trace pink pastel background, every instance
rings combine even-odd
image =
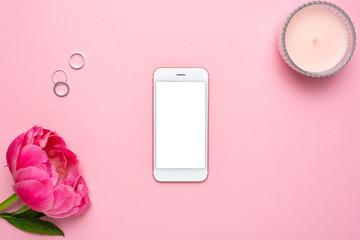
[[[67,239],[80,240],[99,239],[158,240],[173,239],[316,240],[360,240],[360,57],[358,48],[347,66],[335,75],[324,79],[314,79],[302,76],[287,67],[279,56],[276,44],[277,36],[284,20],[293,9],[305,2],[300,0],[218,1],[199,0],[119,1],[64,0],[60,1],[39,0],[25,1],[1,0],[0,5],[0,134],[0,157],[4,166],[7,147],[15,137],[36,124],[57,131],[79,157],[82,171],[91,192],[92,206],[86,214],[72,219],[60,219],[53,221],[64,230]],[[205,67],[210,73],[210,129],[209,142],[210,170],[208,179],[203,183],[157,183],[152,176],[152,73],[156,67]],[[51,74],[57,68],[64,69],[69,75],[70,94],[64,98],[55,97],[52,89]],[[21,232],[0,218],[0,238],[16,240],[49,239],[65,239],[61,237],[47,237]],[[356,29],[360,29],[360,2],[353,0],[333,0],[351,16]],[[0,167],[0,200],[4,199],[12,193],[12,180],[7,168]],[[84,51],[87,60],[83,70],[72,70],[66,61],[72,51]]]

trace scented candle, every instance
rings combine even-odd
[[[314,77],[321,77],[330,75],[341,69],[350,59],[353,53],[355,46],[355,31],[352,23],[349,17],[342,9],[335,5],[327,2],[317,1],[319,2],[309,2],[299,7],[293,11],[286,21],[282,30],[279,42],[279,49],[282,56],[285,61],[290,67],[303,74]]]

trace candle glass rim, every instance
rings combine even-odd
[[[301,5],[294,10],[287,18],[284,24],[280,35],[281,39],[279,47],[282,56],[285,61],[290,67],[303,74],[308,76],[315,77],[324,77],[329,76],[337,72],[341,69],[348,63],[352,56],[355,49],[356,41],[356,34],[354,26],[351,19],[345,11],[336,5],[332,3],[324,1],[311,1],[313,2],[308,2]],[[346,20],[351,30],[351,39],[347,39],[349,44],[351,43],[351,48],[349,52],[349,46],[346,48],[348,49],[341,60],[333,67],[327,70],[320,72],[313,72],[305,70],[301,68],[295,63],[293,61],[289,55],[286,46],[285,40],[285,36],[288,24],[292,19],[294,15],[304,8],[314,5],[326,5],[334,9],[340,13]],[[350,38],[349,33],[348,26],[344,26],[348,29],[348,37]]]

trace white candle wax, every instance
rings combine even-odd
[[[321,72],[330,69],[338,64],[345,55],[348,45],[348,37],[345,25],[338,16],[337,16],[331,11],[318,5],[313,5],[302,9],[296,14],[292,18],[289,23],[285,35],[285,42],[288,53],[290,57],[296,65],[304,70],[312,72]]]
[[[351,21],[343,10],[330,3],[322,2],[313,2],[304,5],[295,10],[288,19],[282,33],[281,51],[285,51],[286,55],[282,53],[284,59],[291,67],[300,72],[312,76],[326,76],[331,74],[343,67],[350,58],[354,49],[355,43],[355,33]]]

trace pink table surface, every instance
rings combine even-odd
[[[322,240],[360,239],[360,64],[359,48],[345,68],[334,76],[323,79],[314,79],[302,76],[287,67],[279,56],[276,44],[278,34],[287,15],[304,1],[297,0],[225,1],[188,0],[130,1],[48,1],[43,0],[21,1],[1,0],[0,5],[0,111],[1,117],[0,155],[4,166],[7,147],[16,136],[36,124],[55,130],[64,137],[70,147],[79,157],[83,174],[91,191],[92,206],[86,214],[72,219],[58,219],[53,221],[63,229],[68,240],[111,239],[175,239]],[[203,183],[157,183],[152,176],[152,73],[156,67],[205,67],[210,73],[210,170],[208,179]],[[69,75],[70,94],[64,98],[55,97],[50,75],[57,68],[64,69]],[[0,218],[0,239],[65,239],[61,237],[47,237],[21,232]],[[360,2],[353,0],[338,0],[333,2],[340,6],[351,16],[356,29],[360,29]],[[4,199],[12,193],[12,179],[6,167],[0,169],[0,198]],[[72,70],[67,63],[69,53],[80,50],[86,54],[87,62],[82,70]]]

